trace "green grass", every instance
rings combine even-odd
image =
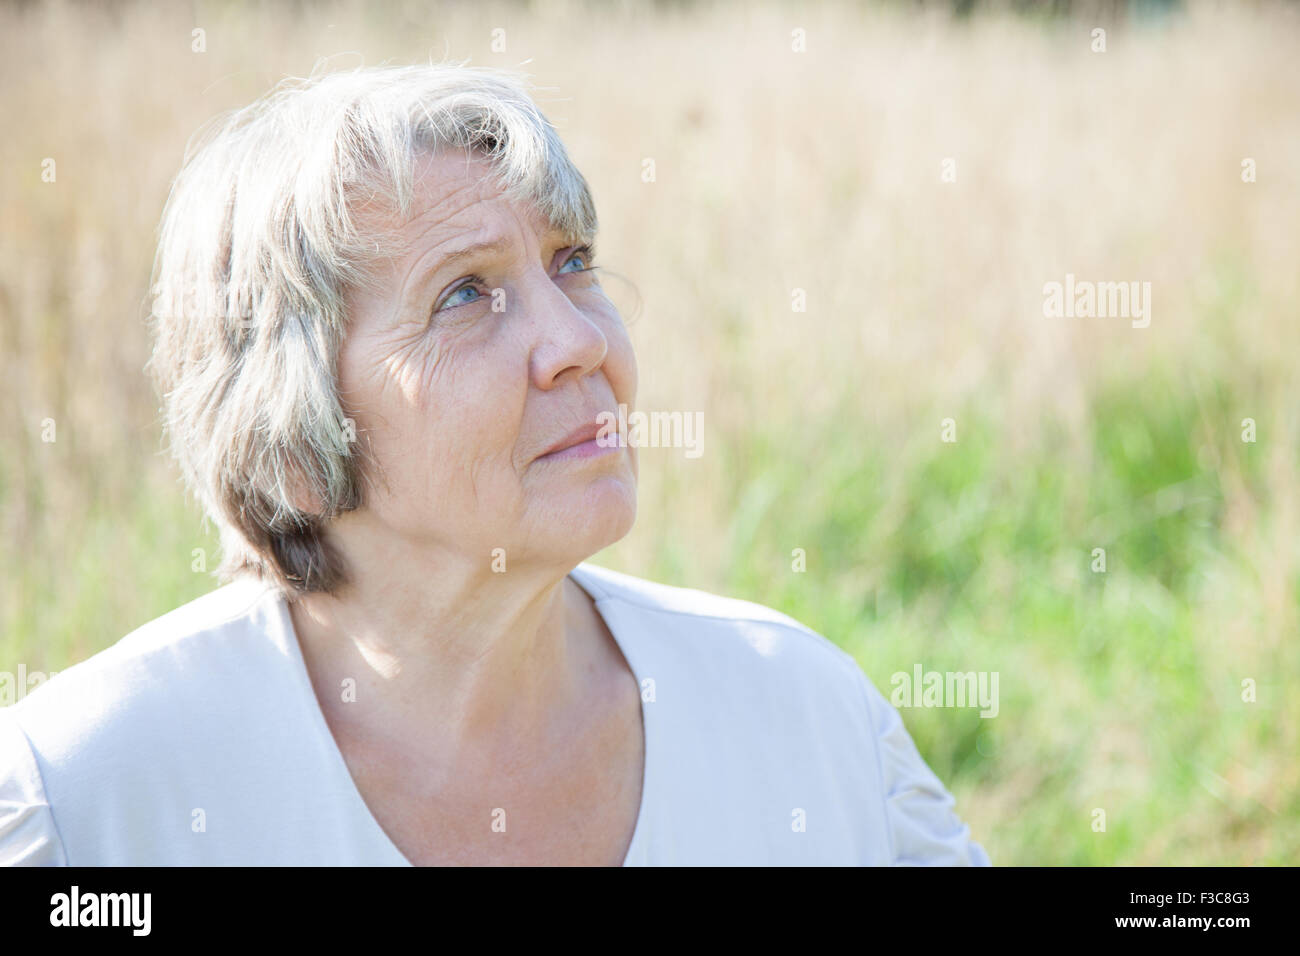
[[[1300,710],[1284,690],[1298,672],[1294,641],[1263,644],[1245,671],[1215,626],[1260,604],[1255,575],[1224,529],[1225,499],[1216,473],[1197,464],[1194,426],[1204,411],[1173,369],[1148,373],[1139,390],[1121,379],[1101,387],[1088,414],[1089,469],[1069,467],[1059,423],[1045,418],[1028,454],[1001,455],[1009,436],[975,404],[960,411],[957,442],[941,443],[935,413],[902,448],[862,430],[846,442],[831,419],[796,431],[779,425],[719,438],[731,480],[718,497],[732,502],[721,590],[780,608],[849,649],[885,694],[896,671],[998,671],[1001,713],[984,720],[973,710],[911,708],[902,712],[915,741],[934,769],[967,804],[989,787],[1004,791],[1005,815],[987,820],[981,837],[1000,862],[1131,863],[1284,862],[1300,851],[1295,801],[1280,790],[1272,810],[1215,779],[1236,760],[1249,767],[1284,743],[1294,748]],[[1211,425],[1249,487],[1263,481],[1258,449],[1241,443],[1232,381],[1217,380]],[[1240,701],[1240,679],[1253,676],[1261,685],[1258,704]],[[791,549],[807,551],[808,573],[791,571]],[[1093,808],[1107,811],[1106,833],[1091,830]],[[1092,572],[1094,546],[1106,549],[1106,571]],[[667,556],[660,567],[671,579],[683,566]],[[806,460],[797,450],[823,449]]]

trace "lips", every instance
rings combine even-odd
[[[593,415],[590,422],[574,429],[547,449],[538,457],[544,457],[593,440],[610,426],[596,423],[597,416]]]

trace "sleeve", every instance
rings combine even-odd
[[[869,719],[874,733],[884,787],[885,814],[889,830],[891,863],[900,866],[992,866],[991,861],[982,847],[972,839],[969,828],[954,812],[954,799],[923,759],[906,729],[901,716],[855,663],[864,690]]]
[[[66,853],[46,797],[38,766],[25,734],[12,714],[6,713],[7,708],[0,708],[0,866],[67,866]]]

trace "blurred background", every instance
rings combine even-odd
[[[168,460],[146,375],[148,283],[158,220],[187,139],[205,122],[328,58],[328,68],[452,59],[525,70],[593,189],[602,221],[599,257],[638,348],[641,409],[704,413],[703,455],[644,447],[637,528],[594,562],[646,577],[758,601],[792,615],[853,653],[886,697],[898,671],[998,672],[999,715],[984,719],[975,708],[904,708],[913,739],[996,864],[1253,864],[1300,863],[1300,414],[1296,390],[1300,320],[1300,11],[1294,3],[691,3],[343,4],[198,3],[192,5],[31,3],[0,7],[0,529],[0,672],[56,671],[96,653],[139,625],[215,587],[216,541]],[[1150,319],[1045,317],[1044,284],[1078,280],[1151,282]]]

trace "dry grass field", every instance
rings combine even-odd
[[[1000,712],[987,720],[970,708],[908,708],[903,719],[995,863],[1231,864],[1300,862],[1300,151],[1300,13],[1294,5],[1195,5],[1163,15],[1053,18],[836,4],[411,4],[7,5],[0,9],[0,443],[0,672],[58,671],[214,585],[215,541],[168,460],[146,378],[148,283],[158,217],[189,137],[209,119],[325,62],[325,69],[448,58],[524,70],[593,188],[602,221],[600,256],[639,353],[642,408],[704,413],[703,455],[643,448],[638,527],[595,561],[640,575],[759,601],[795,616],[853,653],[886,696],[898,671],[998,672]],[[1077,281],[1150,283],[1149,318],[1045,316],[1044,284]]]

